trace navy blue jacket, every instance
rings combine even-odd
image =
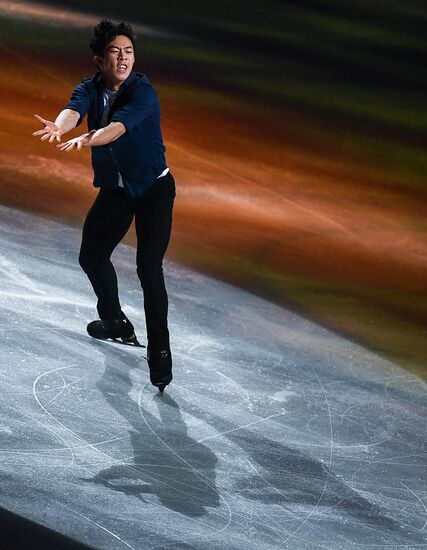
[[[156,90],[144,74],[132,71],[127,79],[120,85],[119,92],[108,115],[107,124],[114,121],[122,122],[127,131],[116,140],[106,145],[91,147],[94,176],[93,185],[97,187],[117,188],[118,180],[118,172],[120,172],[127,194],[133,197],[139,196],[154,183],[156,179],[167,167],[160,123],[160,108]],[[81,123],[87,113],[89,131],[100,127],[104,107],[103,98],[103,74],[99,71],[91,78],[86,78],[76,86],[72,93],[70,102],[63,108],[77,111],[80,115],[77,125]]]

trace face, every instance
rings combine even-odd
[[[95,56],[94,59],[101,71],[108,87],[117,90],[121,83],[127,79],[133,67],[135,61],[133,45],[129,38],[123,35],[118,35],[113,41],[109,43],[105,50],[103,57]]]

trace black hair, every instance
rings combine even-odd
[[[92,39],[89,45],[95,55],[104,56],[105,48],[119,35],[123,35],[129,38],[132,44],[135,51],[135,43],[136,37],[133,32],[131,25],[122,22],[115,25],[111,20],[103,19],[95,26]]]

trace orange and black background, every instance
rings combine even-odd
[[[40,126],[33,113],[54,121],[76,84],[96,71],[88,45],[94,24],[104,17],[133,24],[138,36],[136,70],[146,74],[159,92],[167,160],[177,184],[173,231],[167,257],[247,289],[299,313],[421,376],[427,373],[427,232],[426,211],[427,75],[425,70],[427,9],[424,1],[316,0],[219,0],[202,2],[194,0],[120,0],[81,0],[56,3],[0,1],[1,108],[0,113],[0,203],[80,226],[96,192],[92,185],[89,150],[65,153],[31,135]],[[67,135],[67,139],[86,130],[86,122]],[[126,241],[135,242],[132,231]]]

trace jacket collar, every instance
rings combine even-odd
[[[135,81],[137,78],[139,73],[135,72],[137,71],[132,70],[127,78],[120,86],[119,91],[122,91],[123,88],[127,88],[131,86]],[[95,75],[93,76],[92,80],[96,86],[102,87],[105,86],[103,76],[101,71],[97,71]]]

